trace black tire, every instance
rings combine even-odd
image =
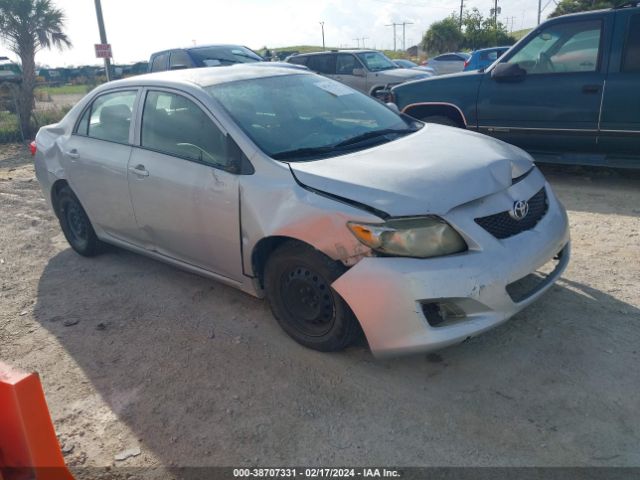
[[[56,203],[56,212],[63,232],[70,246],[78,253],[83,256],[89,257],[97,255],[103,251],[105,244],[98,239],[87,215],[79,200],[68,186],[63,186],[57,194]]]
[[[424,123],[432,123],[449,126],[458,128],[462,126],[457,122],[449,117],[442,115],[434,115],[432,116],[428,116],[421,119]]]
[[[335,262],[320,252],[307,245],[296,242],[288,242],[273,252],[267,261],[265,269],[265,292],[275,318],[286,333],[303,346],[323,352],[342,350],[352,343],[360,331],[358,322],[346,302],[329,286],[347,270],[342,264]]]

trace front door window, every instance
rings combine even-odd
[[[506,62],[512,64],[517,64],[529,74],[573,73],[582,72],[596,72],[599,68],[599,56],[602,22],[598,20],[574,22],[549,26],[531,40]]]

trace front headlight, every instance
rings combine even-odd
[[[376,251],[387,255],[424,258],[447,255],[464,251],[468,248],[461,236],[448,224],[443,220],[436,217],[413,217],[411,218],[393,219],[381,224],[370,224],[354,222],[348,222],[347,226],[360,242]]]

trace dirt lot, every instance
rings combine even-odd
[[[468,342],[433,354],[377,362],[363,345],[339,354],[320,354],[300,347],[282,333],[264,303],[227,287],[134,254],[116,250],[94,259],[81,258],[69,249],[51,212],[46,207],[29,159],[23,150],[4,146],[0,158],[0,359],[41,374],[52,415],[69,463],[78,466],[312,465],[503,466],[640,466],[640,367],[640,175],[606,170],[546,167],[545,172],[570,212],[574,257],[565,275],[545,297],[501,327]],[[142,453],[121,462],[113,458],[130,447]]]

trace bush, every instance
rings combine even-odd
[[[20,142],[27,139],[23,139],[17,114],[7,111],[0,111],[0,144]],[[43,126],[57,123],[68,113],[71,107],[64,107],[55,109],[35,111],[31,122],[34,132]]]

